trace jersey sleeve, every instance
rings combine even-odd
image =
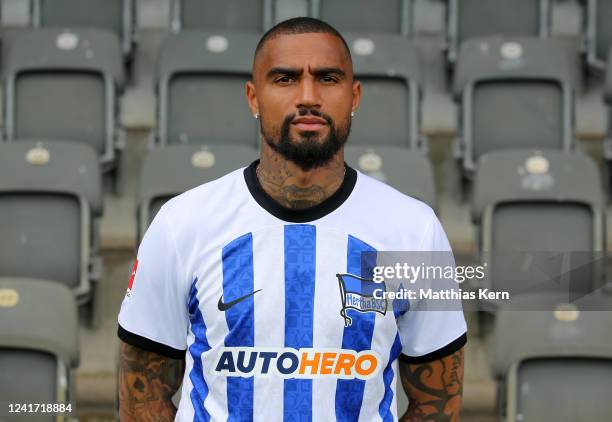
[[[184,359],[189,318],[188,313],[188,291],[189,285],[184,278],[181,264],[164,206],[154,219],[141,242],[128,286],[128,290],[122,304],[118,318],[118,335],[120,339],[131,345],[175,359]]]
[[[467,340],[467,328],[460,299],[455,300],[447,299],[442,306],[439,301],[435,306],[431,306],[426,299],[411,300],[409,310],[398,318],[398,328],[402,345],[401,360],[408,363],[423,363],[433,361],[449,355],[462,348]],[[454,261],[451,248],[446,235],[437,217],[432,214],[432,219],[421,244],[420,250],[427,255],[431,252],[428,263],[434,265],[451,265],[454,269]],[[445,280],[444,284],[458,290],[457,282]],[[430,288],[437,280],[430,281],[417,287],[422,288]]]

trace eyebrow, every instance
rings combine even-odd
[[[271,78],[279,75],[283,75],[293,77],[299,76],[303,74],[303,69],[292,68],[282,67],[274,67],[267,72],[267,78]],[[313,75],[318,77],[326,75],[334,74],[338,76],[343,78],[346,76],[346,72],[341,69],[337,67],[322,67],[314,69]]]

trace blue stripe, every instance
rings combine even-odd
[[[365,381],[356,379],[350,380],[339,379],[337,383],[335,401],[335,411],[337,422],[358,421],[362,404],[365,386]],[[352,325],[344,328],[342,343],[342,348],[358,351],[370,350],[373,334],[376,314],[372,312],[363,313],[348,309],[352,320]],[[364,254],[362,262],[362,252],[375,252],[375,249],[366,243],[349,235],[347,253],[347,273],[370,279],[373,275],[373,270],[376,260],[376,253],[371,253]]]
[[[190,291],[188,306],[192,331],[194,335],[195,339],[191,346],[189,347],[189,351],[193,359],[193,366],[189,374],[189,377],[193,386],[190,396],[194,410],[194,420],[200,422],[206,422],[210,421],[210,415],[204,407],[204,402],[209,390],[203,375],[202,354],[211,349],[205,333],[207,329],[200,310],[197,296],[198,292],[196,287],[197,277],[193,282]]]
[[[316,256],[316,227],[312,225],[286,225],[284,232],[285,301],[285,346],[297,349],[313,347],[313,332]],[[284,384],[284,421],[296,421],[305,422],[312,421],[312,379],[285,379]]]
[[[223,299],[225,303],[254,292],[253,266],[253,249],[252,234],[248,233],[234,240],[223,248],[222,253],[223,279]],[[254,296],[246,298],[225,311],[225,315],[229,331],[224,342],[226,347],[254,347]],[[247,378],[229,376],[227,381],[228,421],[237,421],[244,422],[253,420],[253,377]]]
[[[401,341],[398,333],[397,333],[393,344],[390,351],[388,363],[383,372],[383,379],[385,390],[383,397],[379,406],[379,413],[383,421],[384,422],[393,422],[394,420],[391,408],[394,392],[393,394],[392,383],[394,380],[393,362],[398,358],[402,348]]]

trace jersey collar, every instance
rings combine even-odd
[[[316,220],[321,218],[332,212],[341,206],[351,194],[356,184],[357,178],[357,172],[345,163],[346,172],[342,183],[338,189],[329,197],[322,202],[309,208],[301,209],[292,209],[284,207],[277,202],[264,191],[256,175],[256,168],[259,163],[259,158],[244,169],[244,176],[246,184],[254,200],[263,208],[271,214],[278,218],[287,222],[298,223],[303,223]]]

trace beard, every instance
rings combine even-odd
[[[299,116],[306,116],[310,115],[322,118],[327,122],[329,128],[327,138],[320,140],[316,140],[320,133],[312,131],[304,131],[299,133],[300,139],[298,140],[293,139],[290,134],[291,122],[295,119],[296,114],[289,115],[284,119],[276,140],[265,132],[263,126],[263,119],[260,119],[260,124],[261,132],[265,141],[270,148],[287,160],[292,162],[304,171],[309,171],[323,166],[330,162],[336,154],[345,144],[350,132],[351,120],[347,118],[347,124],[342,127],[337,127],[330,116],[317,110],[302,108],[298,110]]]

